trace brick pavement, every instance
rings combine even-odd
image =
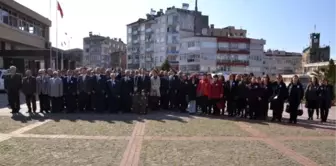
[[[248,137],[235,137],[231,136],[213,137],[169,137],[145,136],[146,121],[141,122],[137,122],[134,128],[133,132],[131,136],[95,136],[73,135],[54,135],[32,134],[23,134],[27,131],[44,124],[49,122],[51,120],[46,120],[41,122],[37,122],[21,128],[12,132],[8,134],[0,134],[0,142],[12,138],[38,138],[61,139],[77,139],[104,140],[128,140],[129,142],[125,150],[120,166],[135,166],[139,165],[140,154],[143,140],[171,140],[182,141],[180,140],[189,141],[211,141],[216,140],[216,141],[239,140],[258,140],[263,142],[276,149],[288,157],[291,158],[301,164],[307,166],[313,166],[318,165],[317,163],[283,145],[280,141],[284,140],[335,140],[335,137],[331,136],[322,136],[306,137],[298,136],[300,137],[291,136],[285,137],[285,136],[273,138],[268,137],[267,135],[243,122],[235,122],[235,124],[245,131],[249,132],[252,135]]]
[[[223,137],[203,137],[199,136],[183,137],[161,136],[145,136],[146,120],[140,121],[136,123],[131,136],[96,136],[74,135],[54,135],[32,134],[26,134],[24,133],[34,128],[46,124],[51,120],[44,120],[26,126],[7,134],[0,133],[0,142],[7,140],[11,138],[38,138],[61,139],[76,139],[103,140],[128,140],[128,144],[124,152],[123,157],[120,163],[120,166],[135,166],[139,165],[141,151],[143,140],[160,140],[164,141],[168,140],[181,141],[211,141],[215,140],[217,141],[240,140],[256,140],[261,141],[266,144],[275,149],[279,152],[301,164],[307,166],[317,166],[317,163],[304,156],[284,145],[281,141],[286,140],[335,140],[335,136],[310,136],[306,137],[300,136],[283,136],[271,138],[261,131],[254,128],[243,122],[235,122],[235,125],[239,126],[243,130],[251,134],[251,136],[247,137],[221,136]],[[3,111],[3,108],[0,112],[0,116],[9,116],[8,110]],[[332,130],[328,129],[325,131],[335,133],[334,129]],[[196,116],[191,118],[197,118]],[[287,127],[293,127],[292,125]],[[142,117],[145,119],[147,117]]]

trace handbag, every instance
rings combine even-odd
[[[288,113],[290,113],[290,109],[288,108],[290,108],[289,104],[286,104],[285,111]]]
[[[300,104],[300,109],[298,109],[297,115],[300,116],[304,115],[303,114],[303,107],[301,103]]]

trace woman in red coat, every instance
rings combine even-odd
[[[223,96],[223,88],[222,84],[220,80],[218,80],[218,76],[216,75],[214,75],[213,78],[213,82],[211,84],[209,93],[209,97],[211,104],[212,107],[214,111],[213,114],[216,115],[220,115],[220,110],[217,105],[220,101]]]

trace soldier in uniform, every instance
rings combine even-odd
[[[6,79],[5,81],[5,85],[7,92],[9,103],[12,110],[12,113],[18,113],[20,109],[20,90],[22,86],[22,77],[20,74],[16,73],[16,67],[14,66],[10,66],[9,70],[9,74]]]
[[[31,113],[33,111],[35,114],[36,112],[36,79],[32,74],[30,70],[28,70],[26,71],[26,75],[23,79],[22,84],[22,91],[25,96],[25,100],[28,108],[28,113]]]

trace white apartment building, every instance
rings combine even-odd
[[[302,55],[301,53],[289,52],[278,50],[267,50],[264,57],[263,58],[264,67],[263,72],[269,74],[269,75],[284,74],[292,74],[300,72],[302,67],[301,60],[302,62]]]
[[[167,9],[164,13],[162,9],[155,14],[147,14],[147,19],[140,19],[133,23],[127,25],[127,68],[143,68],[150,69],[154,67],[161,66],[165,59],[168,59],[172,67],[178,68],[178,57],[181,45],[180,40],[185,37],[189,37],[193,36],[195,27],[194,24],[196,21],[197,27],[208,27],[208,16],[203,16],[200,12],[196,12],[191,10],[176,8],[174,6]],[[199,16],[200,19],[195,19],[195,15]]]
[[[181,71],[192,72],[214,72],[226,74],[235,73],[235,74],[242,73],[249,73],[253,72],[255,75],[259,75],[263,74],[262,71],[263,68],[262,63],[263,52],[265,40],[261,39],[253,39],[241,37],[212,36],[205,36],[197,36],[186,38],[181,39],[181,51],[179,61],[179,67]]]
[[[88,67],[94,68],[95,67],[102,67],[107,68],[111,66],[111,53],[118,51],[125,51],[126,49],[126,44],[124,44],[121,40],[121,39],[105,37],[98,35],[93,35],[92,32],[89,32],[89,37],[84,38],[83,41],[83,52],[82,65]]]
[[[217,46],[217,39],[214,37],[199,36],[195,36],[193,37],[185,38],[181,39],[181,46],[179,60],[179,68],[181,71],[192,72],[207,72],[216,71]]]

